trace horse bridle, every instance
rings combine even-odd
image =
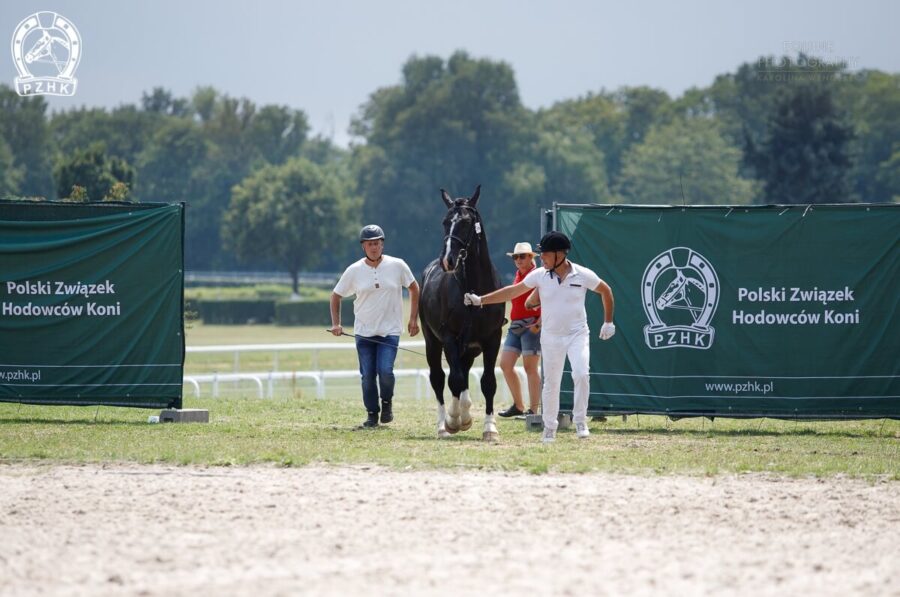
[[[470,210],[473,215],[474,222],[470,229],[468,238],[465,242],[459,237],[451,233],[445,234],[444,239],[445,244],[448,239],[458,241],[462,246],[458,253],[457,264],[452,276],[458,285],[462,293],[467,292],[464,286],[466,281],[465,261],[468,255],[468,249],[473,239],[480,235],[481,220],[479,212],[473,207],[466,205],[458,205],[459,208]],[[465,310],[466,316],[464,317],[463,328],[458,339],[461,346],[465,344],[470,333],[474,307],[471,306]]]
[[[473,225],[470,229],[468,239],[465,240],[451,233],[445,234],[444,239],[445,244],[448,239],[457,241],[462,247],[458,254],[458,263],[462,264],[464,270],[464,262],[468,254],[468,249],[472,241],[479,233],[478,228],[481,222],[480,215],[476,209],[467,205],[459,205],[458,208],[472,211],[474,221]]]

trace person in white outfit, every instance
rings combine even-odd
[[[549,443],[555,440],[558,421],[560,386],[566,355],[571,363],[574,392],[573,420],[578,438],[587,438],[590,434],[587,423],[587,411],[589,391],[589,330],[585,307],[586,291],[591,290],[600,295],[604,309],[604,321],[599,335],[602,340],[608,340],[616,333],[613,321],[614,299],[611,288],[590,269],[572,262],[566,258],[572,242],[562,232],[550,231],[541,240],[539,246],[543,268],[535,269],[520,282],[500,289],[480,297],[470,293],[464,296],[464,303],[477,306],[506,302],[536,288],[540,301],[543,327],[541,336],[544,382],[542,393],[543,443]]]

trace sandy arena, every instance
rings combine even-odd
[[[809,594],[900,595],[900,483],[887,481],[789,479],[752,475],[713,477],[527,474],[468,472],[401,472],[362,467],[277,469],[269,467],[221,468],[159,466],[2,464],[0,472],[0,595],[148,595],[435,594],[536,595],[701,594]]]

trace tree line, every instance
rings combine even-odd
[[[89,201],[187,202],[186,258],[189,269],[278,268],[295,274],[306,269],[339,270],[358,253],[354,234],[363,223],[378,223],[385,229],[390,253],[402,256],[418,270],[437,255],[442,237],[440,187],[460,197],[483,185],[481,207],[496,258],[519,240],[537,240],[541,212],[553,203],[710,204],[888,202],[900,199],[900,75],[871,70],[850,72],[844,64],[827,64],[807,56],[758,59],[716,77],[708,87],[689,89],[678,98],[648,86],[603,90],[534,111],[522,105],[513,69],[506,62],[474,58],[461,50],[448,58],[412,56],[403,66],[399,83],[374,90],[350,124],[354,141],[346,150],[321,137],[311,137],[305,112],[284,106],[262,105],[203,86],[182,99],[159,87],[143,94],[140,102],[111,109],[79,108],[49,114],[43,97],[20,97],[7,85],[0,86],[0,197]]]

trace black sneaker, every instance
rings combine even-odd
[[[378,419],[378,412],[369,412],[368,415],[367,420],[361,424],[361,428],[375,428],[379,426]]]
[[[499,413],[500,417],[508,418],[521,415],[524,413],[514,404],[506,410]]]
[[[392,401],[383,401],[382,406],[380,418],[380,422],[383,424],[389,423],[393,421],[392,405]]]

